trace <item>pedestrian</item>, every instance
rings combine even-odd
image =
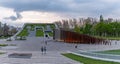
[[[75,48],[77,48],[77,44],[76,43]]]
[[[115,41],[115,45],[117,45],[117,41]]]
[[[43,45],[41,48],[42,55],[44,51]]]
[[[45,41],[46,46],[47,45],[47,41]]]
[[[44,46],[43,50],[44,48],[44,54],[46,54],[46,49],[47,51],[46,46]]]

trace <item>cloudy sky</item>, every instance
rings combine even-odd
[[[28,23],[26,22],[32,23],[30,22],[38,23],[42,22],[40,23],[52,22],[58,20],[70,18],[88,17],[92,17],[99,18],[99,17],[101,14],[106,18],[110,17],[111,18],[118,18],[119,20],[120,12],[120,0],[0,0],[0,21],[2,21],[2,23],[7,23],[11,25],[18,26],[22,26],[23,23]]]

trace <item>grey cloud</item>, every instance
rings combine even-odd
[[[97,5],[95,0],[90,1],[92,0],[13,0],[7,1],[9,0],[4,0],[4,2],[0,2],[0,5],[3,6],[15,9],[15,11],[20,11],[18,12],[25,11],[38,11],[53,12],[60,12],[67,13],[65,12],[69,13],[68,12],[72,13],[76,12],[74,13],[79,12],[77,13],[84,12],[88,12],[89,10],[93,10],[93,11],[96,9],[91,8]]]
[[[1,7],[2,6],[9,7],[10,8],[14,8],[16,12],[17,11],[26,11],[30,10],[39,11],[66,11],[70,10],[68,6],[65,2],[58,0],[13,0],[9,1],[7,0],[6,2],[6,0],[3,2],[4,1],[0,2]]]
[[[16,21],[17,19],[21,19],[22,17],[20,13],[18,12],[16,12],[16,16],[5,17],[4,19],[9,20]]]
[[[17,17],[13,16],[9,16],[11,17],[6,17],[3,19],[9,20],[13,20],[13,21],[17,20]]]
[[[21,19],[22,17],[20,13],[18,12],[16,12],[16,18]]]
[[[120,3],[120,2],[116,3],[107,3],[103,1],[99,0],[1,0],[0,2],[0,6],[8,7],[9,8],[13,8],[16,12],[29,11],[37,11],[50,12],[65,13],[73,14],[74,13],[78,15],[86,13],[90,13],[92,15],[99,16],[97,15],[105,14],[109,14],[114,10],[118,9],[120,5],[117,4]],[[118,6],[115,6],[116,5]]]

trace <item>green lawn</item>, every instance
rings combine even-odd
[[[5,54],[5,52],[0,52],[0,56],[2,54]]]
[[[16,36],[28,36],[28,32],[27,29],[23,29],[22,32],[21,32]]]
[[[39,37],[44,36],[44,32],[41,30],[36,30],[36,36]]]
[[[8,46],[8,44],[0,44],[0,46],[4,46],[2,47],[7,46]]]
[[[120,63],[115,62],[105,61],[93,59],[80,56],[70,53],[65,53],[67,54],[61,54],[63,55],[74,60],[75,60],[84,64],[120,64]]]
[[[94,37],[100,38],[112,40],[120,40],[120,37],[104,37],[100,36],[96,36]]]
[[[36,26],[41,26],[45,28],[46,26],[46,24],[38,24],[40,23],[36,24],[32,23],[34,24],[27,24],[27,26],[31,26],[33,28]]]
[[[34,31],[34,26],[31,26],[31,27],[30,31]]]
[[[16,46],[16,44],[0,44],[1,47],[8,46]]]
[[[10,37],[10,36],[6,37],[0,37],[0,39],[6,39]]]
[[[95,52],[98,53],[110,54],[120,55],[120,49],[118,50],[111,50],[105,51]]]
[[[51,29],[55,29],[55,25],[53,24],[50,25]]]
[[[29,30],[34,31],[35,26],[41,26],[45,28],[46,30],[46,26],[49,25],[50,25],[51,29],[54,29],[55,27],[55,25],[53,24],[43,24],[45,23],[41,24],[36,24],[32,23],[34,24],[26,24],[24,28],[21,33],[20,33],[16,36],[28,36],[29,33],[28,32],[26,28],[28,27],[26,26],[31,26],[31,29]],[[39,37],[44,36],[44,34],[42,30],[37,30],[36,32],[36,36]],[[52,32],[47,34],[49,34],[49,36],[53,36],[53,33]]]
[[[55,27],[55,25],[53,24],[43,24],[45,23],[41,24],[43,23],[39,24],[40,23],[36,24],[32,23],[34,24],[26,24],[25,28],[26,27],[29,26],[33,27],[31,29],[32,31],[34,27],[37,26],[41,26],[45,28],[46,30],[46,26],[49,25],[50,25],[51,29],[54,29]]]
[[[47,33],[50,35],[48,36],[53,36],[53,33],[51,32]]]

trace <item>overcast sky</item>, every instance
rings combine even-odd
[[[43,23],[48,22],[52,22],[58,20],[70,18],[89,17],[100,18],[98,17],[102,14],[105,18],[111,17],[109,18],[118,18],[119,20],[120,16],[120,0],[0,0],[0,21],[2,21],[2,23],[7,23],[11,25],[20,26],[24,23],[29,22],[39,22],[37,23],[41,22]]]

